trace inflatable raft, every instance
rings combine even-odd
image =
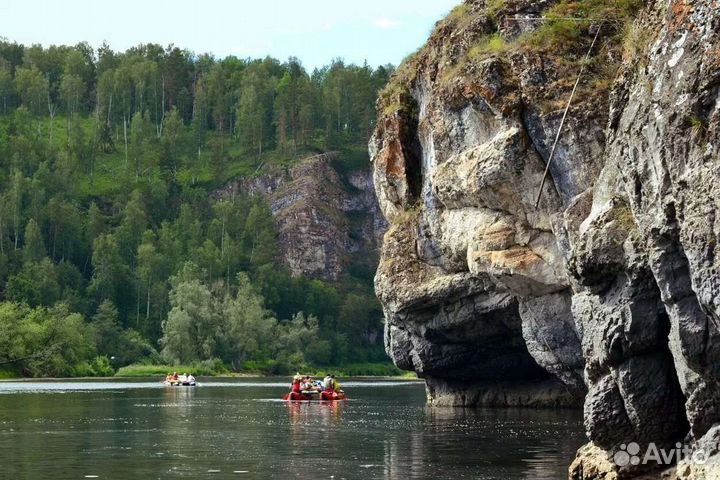
[[[303,392],[299,393],[293,392],[289,392],[281,398],[286,401],[335,401],[348,400],[344,392],[336,392],[324,391],[322,392]]]
[[[196,386],[196,382],[190,382],[184,381],[186,382],[178,381],[164,381],[165,386],[183,386],[194,387]]]

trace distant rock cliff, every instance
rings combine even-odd
[[[380,213],[374,191],[370,169],[351,171],[344,180],[331,165],[337,154],[321,154],[303,159],[288,169],[276,167],[269,167],[256,176],[243,178],[227,186],[215,194],[219,196],[243,195],[263,197],[269,204],[278,229],[280,252],[292,275],[335,281],[354,263],[376,264],[378,247],[388,225]]]
[[[386,315],[386,349],[399,367],[417,372],[426,380],[429,402],[439,405],[584,405],[588,443],[570,470],[574,479],[631,478],[649,467],[614,465],[611,454],[630,442],[668,447],[681,440],[697,447],[720,439],[720,286],[718,246],[720,223],[720,5],[715,0],[646,2],[625,33],[609,18],[569,114],[538,209],[535,200],[565,104],[598,23],[584,29],[581,50],[560,53],[532,44],[510,49],[506,45],[542,24],[535,20],[556,2],[471,0],[440,22],[424,47],[401,66],[378,103],[380,120],[370,146],[375,186],[381,209],[389,223],[375,285]],[[716,462],[703,466],[682,464],[667,474],[686,479],[720,478]]]

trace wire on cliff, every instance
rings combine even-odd
[[[542,179],[535,204],[535,208],[538,208],[544,186],[549,170],[552,161],[562,132],[563,127],[573,99],[588,61],[598,38],[604,23],[604,21],[600,23],[583,62],[581,68],[565,109],[550,153]]]

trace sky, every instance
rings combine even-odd
[[[435,23],[462,0],[204,0],[127,0],[110,2],[99,0],[3,0],[0,4],[0,36],[24,44],[75,44],[83,40],[98,48],[104,40],[115,50],[123,50],[141,43],[171,44],[199,53],[211,53],[218,57],[233,55],[242,58],[271,56],[284,60],[291,56],[297,56],[308,70],[322,66],[339,57],[350,63],[361,64],[366,61],[373,67],[389,63],[396,64],[423,44]]]

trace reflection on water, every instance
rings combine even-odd
[[[342,428],[342,409],[346,402],[283,402],[288,412],[292,432],[302,433],[311,423],[316,422],[331,430],[335,428]]]
[[[0,382],[0,450],[4,462],[1,478],[82,478],[91,474],[103,478],[277,478],[399,479],[448,478],[554,480],[567,477],[567,465],[583,440],[580,411],[430,409],[424,405],[424,388],[421,384],[402,382],[343,382],[352,400],[345,402],[284,402],[276,400],[288,389],[283,381],[254,379],[250,381],[205,382],[198,388],[164,388],[153,382],[10,382]]]

